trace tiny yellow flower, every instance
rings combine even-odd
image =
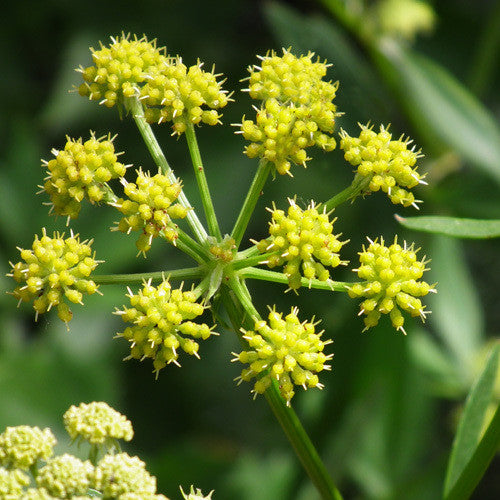
[[[181,492],[185,500],[210,500],[212,499],[212,495],[215,491],[213,489],[209,494],[205,496],[202,492],[201,489],[197,488],[195,489],[193,485],[191,485],[189,493],[185,493],[182,488],[181,486],[180,488]]]
[[[121,310],[117,310],[116,314],[121,315],[124,322],[134,323],[115,337],[122,337],[129,341],[132,353],[125,359],[153,359],[154,372],[158,375],[160,370],[170,363],[178,364],[178,348],[189,354],[198,357],[199,344],[194,339],[206,340],[209,336],[215,334],[209,326],[203,323],[195,323],[191,320],[203,314],[204,306],[196,302],[197,296],[191,291],[183,291],[182,287],[174,290],[166,279],[157,287],[152,286],[150,279],[136,295],[128,288],[131,307],[125,307]]]
[[[112,408],[105,402],[92,402],[88,404],[82,403],[77,407],[73,405],[66,411],[63,417],[65,427],[70,437],[74,440],[80,439],[85,440],[92,444],[98,444],[113,443],[115,440],[122,439],[129,442],[133,437],[133,430],[131,422],[123,415]]]
[[[361,132],[359,137],[351,137],[342,129],[340,133],[341,139],[340,147],[344,150],[344,157],[352,165],[357,168],[357,176],[370,178],[368,189],[373,192],[381,190],[387,194],[393,204],[401,204],[405,207],[412,206],[418,209],[419,202],[409,190],[420,184],[427,184],[423,179],[425,175],[420,175],[416,165],[417,159],[423,156],[420,151],[415,151],[415,147],[408,150],[408,146],[412,141],[401,136],[398,140],[392,140],[392,136],[386,128],[381,124],[379,133],[374,132],[371,127],[360,124]]]
[[[13,290],[13,296],[21,302],[27,302],[32,301],[37,316],[48,311],[53,307],[57,307],[59,318],[67,324],[72,318],[72,312],[64,301],[65,297],[70,302],[82,304],[83,294],[92,294],[98,291],[96,283],[88,278],[100,261],[96,261],[91,248],[92,240],[80,242],[78,235],[71,234],[69,238],[64,238],[64,234],[54,233],[53,238],[49,237],[43,228],[41,238],[36,237],[31,249],[20,249],[21,261],[11,265],[13,269],[9,276],[13,277],[20,285]]]
[[[419,297],[436,292],[434,286],[420,280],[427,269],[425,256],[419,261],[417,257],[418,250],[414,250],[413,244],[409,246],[405,242],[403,246],[399,245],[396,237],[393,244],[387,247],[381,237],[380,242],[369,240],[370,245],[360,253],[360,268],[352,270],[364,281],[355,284],[349,288],[348,293],[351,298],[365,297],[360,308],[360,315],[364,315],[365,330],[377,325],[382,314],[388,314],[394,327],[406,334],[404,327],[404,318],[400,309],[407,311],[413,317],[419,316],[423,322],[430,311],[426,311]]]
[[[333,354],[325,355],[322,350],[332,340],[322,341],[321,336],[323,332],[315,332],[316,322],[300,322],[297,316],[298,308],[292,308],[291,312],[283,319],[282,314],[272,309],[268,315],[269,322],[262,320],[255,320],[255,326],[253,331],[241,329],[244,339],[248,342],[250,349],[234,355],[233,361],[239,361],[250,366],[245,368],[238,379],[238,383],[256,378],[253,389],[254,397],[264,392],[271,384],[274,379],[278,382],[280,393],[289,406],[294,393],[294,385],[300,385],[305,389],[313,387],[323,388],[316,374],[323,370],[328,370],[332,367],[326,363],[332,358]]]
[[[341,247],[348,241],[339,241],[340,234],[333,235],[333,225],[336,219],[330,221],[328,213],[317,208],[313,202],[303,211],[293,199],[288,199],[290,205],[286,214],[283,210],[279,210],[274,206],[269,210],[272,215],[272,220],[269,224],[269,237],[256,243],[258,249],[261,253],[276,252],[267,259],[266,264],[271,268],[278,266],[283,266],[283,272],[288,278],[290,289],[296,290],[301,287],[301,278],[314,279],[325,281],[330,280],[330,273],[328,267],[334,268],[341,264],[345,265],[348,261],[341,261],[339,254]]]

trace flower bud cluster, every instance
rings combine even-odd
[[[425,257],[418,261],[417,252],[413,246],[399,245],[396,237],[393,244],[387,247],[382,237],[379,242],[370,240],[369,248],[363,247],[363,251],[359,253],[360,257],[360,267],[354,270],[364,282],[355,284],[349,288],[348,293],[351,298],[366,297],[361,304],[359,315],[364,314],[365,330],[378,324],[381,314],[389,314],[393,326],[404,333],[404,318],[400,310],[408,311],[412,317],[420,316],[423,322],[428,313],[419,298],[435,291],[434,287],[423,281],[419,281],[422,277],[428,262]]]
[[[146,108],[145,116],[148,122],[152,123],[173,122],[173,134],[181,135],[186,129],[188,123],[197,124],[201,122],[211,125],[219,124],[221,116],[217,110],[226,106],[230,99],[226,91],[221,88],[223,81],[217,81],[218,75],[202,70],[203,64],[199,61],[194,65],[188,67],[184,65],[180,57],[170,57],[161,65],[161,72],[150,78],[141,90],[141,99]]]
[[[167,279],[157,287],[152,286],[150,279],[136,295],[128,288],[131,307],[125,307],[121,310],[117,310],[116,314],[121,315],[124,322],[134,323],[116,336],[130,341],[131,353],[126,359],[153,359],[154,372],[158,375],[160,370],[170,363],[178,364],[178,348],[189,354],[198,357],[199,344],[194,339],[206,340],[213,333],[208,325],[195,323],[191,320],[201,315],[204,311],[204,306],[196,302],[197,297],[193,291],[185,291],[181,289],[173,289]]]
[[[40,240],[37,235],[31,249],[19,249],[22,261],[11,265],[13,269],[10,274],[20,285],[14,289],[13,296],[23,302],[33,301],[33,306],[37,315],[46,312],[57,305],[58,317],[67,324],[72,318],[72,313],[68,305],[64,301],[64,297],[73,303],[83,304],[83,294],[94,294],[98,288],[94,281],[87,279],[100,261],[95,260],[91,247],[92,240],[80,242],[78,236],[71,232],[71,236],[65,239],[64,234],[54,233],[53,238],[48,237],[44,228]]]
[[[274,379],[278,382],[280,393],[289,405],[294,393],[294,385],[300,385],[305,389],[313,387],[323,388],[316,373],[331,367],[325,363],[332,358],[334,354],[326,355],[323,352],[324,347],[333,341],[321,341],[323,331],[316,333],[315,329],[316,323],[299,321],[296,308],[292,308],[291,312],[283,319],[281,314],[272,309],[268,317],[269,322],[262,320],[255,320],[254,332],[242,329],[244,339],[248,342],[250,349],[234,355],[233,361],[239,361],[245,364],[249,364],[249,368],[243,369],[238,381],[250,381],[256,377],[253,390],[254,397],[258,394],[264,393]]]
[[[191,485],[189,493],[185,493],[181,486],[181,492],[185,500],[212,500],[212,495],[214,491],[213,489],[209,494],[205,496],[199,488],[195,489],[193,485]]]
[[[115,453],[113,448],[107,447],[111,440],[123,438],[129,440],[133,437],[131,423],[123,416],[104,403],[93,403],[73,406],[67,411],[64,417],[66,427],[72,438],[78,437],[89,442],[94,450],[92,461],[83,461],[70,454],[53,456],[53,450],[56,440],[50,429],[41,430],[37,427],[20,426],[7,428],[0,436],[0,498],[28,500],[75,499],[74,500],[89,498],[90,491],[95,495],[108,499],[131,500],[168,500],[165,496],[156,493],[156,478],[147,471],[145,463],[137,457],[131,456],[125,453]],[[101,451],[105,453],[99,461],[98,456]],[[24,472],[30,470],[32,478]]]
[[[86,68],[80,67],[77,71],[81,72],[84,81],[78,89],[79,93],[108,107],[113,107],[120,100],[138,95],[138,87],[161,70],[159,69],[167,60],[164,49],[157,49],[155,41],[149,42],[146,37],[130,40],[128,34],[121,37],[111,38],[112,42],[107,48],[101,44],[100,50],[91,49],[94,65]]]
[[[170,242],[175,242],[178,236],[177,227],[171,220],[187,217],[188,209],[175,202],[181,192],[181,184],[177,182],[172,183],[168,177],[159,172],[153,176],[138,169],[136,183],[129,183],[123,177],[124,192],[128,199],[119,199],[112,205],[125,215],[117,224],[114,229],[128,234],[132,231],[140,231],[141,233],[136,243],[139,252],[145,256],[146,252],[150,250],[153,238],[160,236]]]
[[[371,179],[367,189],[374,192],[381,190],[386,193],[393,204],[401,204],[405,207],[412,205],[416,208],[419,202],[409,190],[419,184],[426,184],[422,177],[426,176],[418,173],[416,163],[418,158],[422,156],[420,152],[407,148],[411,141],[400,136],[399,140],[393,141],[390,132],[381,125],[379,133],[374,132],[371,127],[360,124],[361,130],[359,137],[351,137],[342,129],[340,133],[341,139],[340,147],[344,150],[344,157],[352,165],[357,168],[357,175]]]
[[[64,424],[67,432],[74,441],[78,439],[87,441],[92,444],[101,444],[120,439],[130,441],[133,437],[133,430],[131,422],[123,415],[112,408],[104,402],[92,402],[88,404],[82,403],[77,407],[73,405],[69,408],[63,416]]]
[[[291,163],[305,165],[309,159],[305,149],[315,145],[328,152],[335,148],[337,142],[331,135],[335,126],[336,108],[333,102],[339,84],[323,81],[328,65],[319,61],[313,62],[313,53],[298,57],[294,56],[289,50],[283,50],[283,56],[278,56],[273,52],[263,57],[261,66],[249,67],[249,93],[252,98],[263,100],[263,106],[257,110],[256,122],[243,118],[239,133],[252,143],[245,148],[245,154],[251,158],[259,157],[271,162],[279,174],[290,174]]]
[[[327,281],[330,277],[330,273],[327,267],[336,267],[347,262],[340,259],[339,252],[346,241],[339,241],[340,234],[332,234],[335,219],[329,221],[329,214],[324,211],[318,211],[313,202],[303,211],[293,200],[289,199],[290,206],[286,214],[283,210],[278,210],[274,205],[271,211],[272,220],[269,224],[269,237],[255,244],[261,253],[270,252],[277,252],[268,258],[267,263],[268,267],[284,266],[283,271],[288,278],[289,287],[294,290],[301,288],[301,278],[312,279]]]
[[[50,196],[54,213],[74,219],[79,215],[82,200],[86,198],[92,203],[98,203],[102,201],[108,201],[112,193],[107,183],[112,179],[123,177],[127,167],[118,161],[113,144],[113,140],[110,136],[97,138],[92,133],[90,138],[84,143],[81,138],[74,140],[68,137],[64,150],[58,151],[53,148],[52,152],[55,158],[49,161],[44,161],[42,165],[49,170],[42,189]]]

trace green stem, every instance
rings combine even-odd
[[[192,162],[197,182],[205,213],[210,234],[215,237],[218,241],[221,241],[222,237],[216,216],[205,173],[196,137],[194,126],[192,123],[188,123],[185,133],[186,138]]]
[[[248,267],[236,273],[238,276],[245,279],[256,279],[275,282],[277,283],[288,284],[288,279],[285,274],[258,268]],[[322,281],[314,279],[301,278],[301,285],[304,287],[332,291],[343,292],[347,292],[349,287],[353,285],[353,283],[330,281]]]
[[[194,268],[185,268],[172,271],[164,271],[145,273],[122,274],[100,275],[92,275],[92,280],[99,285],[119,285],[124,284],[128,285],[135,284],[142,284],[142,282],[151,279],[153,283],[160,283],[166,278],[173,280],[183,280],[198,279],[204,276],[206,272],[202,266]]]
[[[143,139],[155,163],[164,173],[172,183],[179,182],[165,157],[149,123],[145,119],[143,107],[138,98],[134,97],[126,100],[126,104],[130,110]],[[208,235],[202,224],[198,218],[194,210],[189,210],[186,218],[190,226],[198,241],[202,242],[206,240]],[[183,190],[182,190],[177,200],[186,208],[192,208]]]
[[[182,230],[178,226],[176,229],[178,236],[176,243],[176,245],[180,250],[184,252],[190,256],[199,263],[202,264],[209,260],[209,255],[205,248],[198,243]]]
[[[316,450],[295,412],[282,398],[275,382],[265,392],[266,399],[308,475],[324,500],[342,500],[342,496],[335,486]],[[244,283],[237,278],[233,276],[229,284],[234,294],[223,293],[224,302],[235,332],[239,332],[240,327],[245,323],[252,329],[254,325],[250,318],[261,318],[254,307]]]
[[[239,247],[240,244],[247,227],[250,219],[267,178],[271,170],[271,166],[269,162],[262,159],[248,192],[232,232],[231,237],[236,241],[236,247]]]
[[[339,205],[350,199],[353,199],[363,192],[368,186],[370,182],[370,178],[356,175],[353,180],[350,186],[345,189],[321,205],[327,209],[325,210],[329,211],[335,208]]]
[[[242,253],[238,254],[236,259],[234,260],[233,267],[234,270],[242,269],[266,262],[268,258],[277,252],[269,252],[262,254],[258,253],[255,255],[251,255],[251,254],[247,257],[240,258],[241,254]]]

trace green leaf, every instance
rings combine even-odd
[[[486,220],[448,217],[442,216],[421,216],[405,218],[395,214],[396,220],[405,227],[419,231],[434,233],[461,238],[472,238],[479,239],[500,237],[500,220]]]
[[[455,150],[468,161],[484,170],[500,183],[500,129],[490,112],[458,81],[442,67],[431,60],[399,45],[395,41],[386,39],[379,44],[378,50],[372,53],[375,62],[383,74],[391,83],[394,89],[398,93],[410,119],[417,128],[421,136],[434,143],[439,142]]]
[[[480,440],[494,392],[494,388],[498,370],[498,360],[500,352],[500,343],[497,343],[492,350],[484,369],[479,378],[470,391],[461,420],[459,424],[448,466],[445,484],[444,496],[447,500],[468,498],[480,480],[500,443],[500,405],[497,404],[496,414],[489,424],[482,438]]]

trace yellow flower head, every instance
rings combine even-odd
[[[330,277],[330,273],[327,267],[333,268],[348,262],[340,260],[339,251],[346,241],[339,241],[340,234],[333,235],[333,225],[336,219],[329,221],[329,214],[320,210],[312,203],[303,211],[293,199],[289,199],[289,207],[287,213],[274,207],[270,211],[272,215],[272,220],[269,225],[269,237],[255,244],[261,253],[276,252],[268,258],[267,265],[271,268],[278,266],[283,266],[283,272],[288,278],[290,288],[295,290],[301,287],[301,278],[312,279],[327,281]]]
[[[381,237],[380,242],[369,240],[370,245],[360,253],[360,267],[354,270],[363,281],[350,287],[348,293],[351,298],[366,297],[361,304],[360,315],[364,315],[365,330],[378,324],[381,314],[389,314],[393,326],[404,333],[404,318],[400,309],[407,311],[413,317],[419,316],[424,322],[426,316],[431,311],[426,311],[419,298],[437,290],[424,281],[420,281],[426,268],[425,256],[419,261],[417,255],[418,250],[414,250],[413,244],[407,247],[406,241],[403,246],[399,245],[396,237],[393,244],[387,247]]]
[[[11,265],[13,269],[10,274],[20,285],[13,290],[13,296],[23,302],[33,301],[33,306],[37,315],[47,312],[53,307],[57,306],[58,314],[61,320],[67,323],[72,319],[72,313],[64,300],[65,298],[74,303],[82,304],[83,294],[94,294],[97,290],[97,284],[88,278],[100,261],[95,260],[91,247],[92,240],[80,242],[78,235],[71,234],[69,238],[64,238],[64,234],[54,233],[53,238],[48,237],[44,228],[40,239],[37,235],[31,249],[19,249],[22,261]]]
[[[321,341],[322,332],[315,332],[316,322],[300,322],[297,316],[298,309],[292,308],[291,312],[283,319],[282,314],[272,309],[268,315],[269,322],[262,320],[256,320],[253,332],[242,329],[243,337],[248,343],[250,349],[234,355],[233,361],[239,361],[250,366],[242,371],[239,381],[249,381],[256,378],[252,392],[256,395],[264,392],[271,384],[274,379],[278,382],[280,393],[289,405],[294,393],[294,385],[300,385],[305,389],[313,387],[323,388],[316,374],[323,370],[327,370],[331,367],[326,363],[332,358],[333,354],[325,355],[323,351],[324,347],[333,341]]]

